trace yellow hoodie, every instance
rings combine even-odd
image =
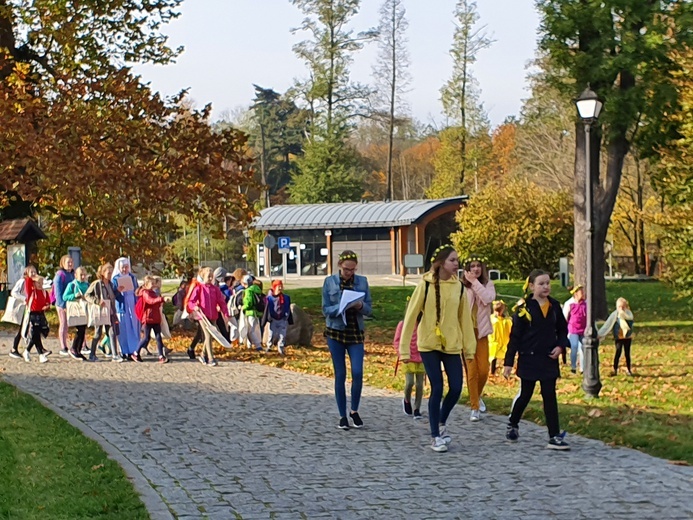
[[[462,286],[457,276],[452,276],[449,280],[439,280],[440,292],[440,321],[439,325],[440,335],[436,334],[436,291],[432,272],[427,272],[415,289],[406,310],[400,343],[400,359],[409,359],[410,342],[419,312],[423,309],[423,315],[417,329],[418,348],[420,352],[428,352],[436,350],[449,354],[459,354],[463,350],[468,359],[473,357],[476,351],[476,340],[468,298],[461,292]],[[430,283],[424,307],[424,301],[426,282]],[[441,334],[445,342],[444,346]]]

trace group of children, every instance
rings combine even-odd
[[[438,452],[446,452],[451,439],[445,423],[461,392],[461,372],[454,359],[461,357],[466,361],[468,377],[471,371],[468,359],[478,355],[482,344],[479,335],[481,314],[478,308],[484,301],[442,293],[443,283],[461,285],[456,275],[459,262],[454,247],[447,245],[438,249],[434,254],[430,271],[415,290],[403,320],[396,329],[394,343],[405,374],[403,413],[421,419],[420,408],[423,394],[424,374],[428,375],[431,385],[431,395],[429,399],[429,418],[432,439],[431,448]],[[516,375],[521,379],[520,390],[513,402],[505,437],[512,442],[519,440],[519,422],[539,381],[549,436],[548,449],[567,450],[569,446],[559,428],[556,382],[560,375],[559,357],[566,364],[566,349],[571,347],[571,372],[576,373],[578,362],[582,367],[581,345],[586,326],[585,295],[581,285],[571,289],[571,299],[562,306],[550,296],[551,284],[549,273],[534,269],[524,285],[524,296],[513,309],[512,318],[506,316],[506,304],[501,300],[492,301],[491,331],[488,335],[489,374],[495,374],[499,359],[503,364],[503,376],[509,378],[517,361]],[[616,343],[613,376],[617,373],[621,351],[625,352],[628,375],[632,375],[630,352],[633,323],[633,315],[625,298],[618,298],[617,307],[597,333],[602,338],[612,332]],[[472,341],[466,338],[464,329],[472,326],[476,337],[476,352],[470,348]],[[465,277],[482,282],[484,277],[468,275],[475,259],[465,261]],[[441,364],[447,375],[449,390],[443,401]],[[427,304],[429,291],[433,291],[434,306]],[[478,412],[472,407],[472,421],[479,420]],[[425,359],[436,353],[435,362],[427,364]],[[463,284],[462,295],[471,289]],[[446,311],[442,312],[441,299],[445,301]],[[414,405],[410,399],[415,388]]]
[[[283,290],[283,283],[279,280],[274,280],[268,294],[264,296],[262,282],[240,268],[230,274],[222,268],[202,268],[191,282],[182,282],[173,300],[182,319],[197,319],[196,313],[202,313],[211,326],[215,327],[231,347],[246,346],[261,352],[269,352],[275,345],[280,355],[284,355],[286,350],[286,336],[288,325],[291,321],[291,299]],[[198,320],[198,329],[187,351],[190,359],[196,359],[195,346],[204,339],[203,355],[198,357],[201,363],[215,366],[208,326]],[[266,347],[263,343],[264,329],[268,326]]]

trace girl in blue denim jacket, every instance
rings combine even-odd
[[[357,255],[353,251],[347,250],[340,253],[338,264],[340,272],[325,279],[322,294],[322,304],[323,314],[326,318],[326,328],[324,333],[331,356],[335,374],[335,395],[340,416],[339,428],[346,430],[351,426],[360,429],[364,424],[358,413],[362,388],[364,349],[364,316],[370,316],[372,312],[370,293],[367,278],[355,274],[358,263]],[[346,411],[346,353],[350,358],[352,380],[351,395],[350,424]],[[345,290],[363,293],[364,297],[353,302],[341,313],[339,311],[341,298]]]

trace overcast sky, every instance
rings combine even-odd
[[[185,0],[181,17],[164,28],[173,48],[183,44],[185,50],[174,65],[162,66],[136,66],[135,71],[156,90],[169,96],[184,88],[190,88],[190,95],[198,107],[212,102],[215,120],[222,112],[249,105],[254,95],[253,83],[282,92],[292,85],[294,78],[306,78],[306,66],[293,55],[292,45],[308,37],[303,33],[292,34],[289,30],[299,26],[303,16],[288,0]],[[493,125],[499,125],[509,115],[518,115],[522,99],[528,97],[526,86],[527,63],[535,56],[538,20],[533,0],[478,0],[479,24],[487,26],[487,31],[495,41],[490,48],[481,52],[473,71],[480,84],[482,100]],[[451,74],[450,47],[454,28],[452,15],[456,0],[406,0],[410,59],[411,89],[407,97],[413,116],[426,123],[443,121],[439,90]],[[371,44],[355,56],[352,68],[352,80],[371,83],[372,67],[377,54],[376,44]],[[360,31],[377,25],[381,0],[362,0],[360,13],[353,19],[353,27]]]

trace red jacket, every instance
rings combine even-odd
[[[30,277],[25,277],[25,290],[27,298],[27,302],[31,301],[29,312],[42,312],[46,310],[50,307],[50,299],[47,291],[43,290],[37,290],[34,285],[34,281]]]
[[[164,302],[164,298],[157,295],[152,289],[140,289],[139,297],[143,299],[144,303],[143,323],[148,324],[160,324],[162,317],[160,307]]]

